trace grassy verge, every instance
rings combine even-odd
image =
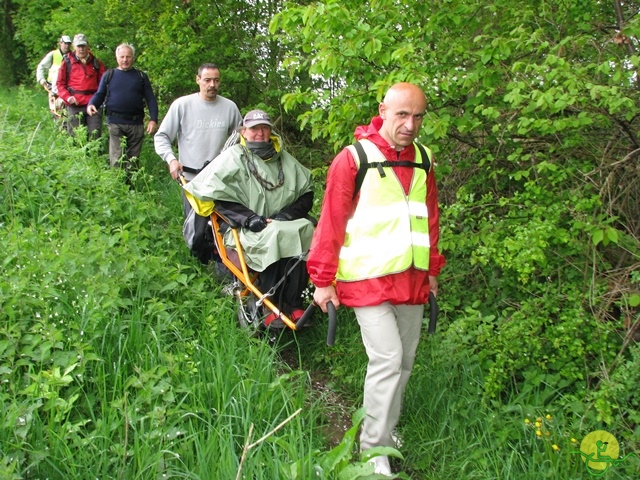
[[[550,394],[545,385],[520,393],[505,394],[507,398],[501,403],[487,403],[483,396],[482,380],[484,376],[475,357],[454,355],[443,345],[441,332],[429,337],[425,332],[417,354],[416,365],[407,390],[404,412],[398,429],[404,446],[400,449],[405,459],[392,461],[396,471],[403,471],[412,479],[498,479],[582,479],[595,478],[586,469],[580,453],[581,440],[591,431],[609,429],[605,424],[591,422],[581,414],[584,405],[572,409],[558,407],[561,393]],[[335,347],[326,354],[319,354],[324,339],[322,329],[315,330],[306,341],[307,356],[301,361],[310,370],[318,369],[332,373],[333,388],[342,393],[347,412],[353,412],[361,403],[361,393],[366,361],[354,318],[342,310]],[[605,472],[599,471],[601,479],[636,479],[640,470],[640,459],[633,454],[622,462],[609,464]],[[633,443],[620,441],[620,456],[636,451]]]
[[[58,132],[48,117],[44,95],[27,90],[0,91],[0,243],[3,247],[0,280],[0,478],[100,478],[155,479],[159,478],[346,479],[367,478],[366,469],[356,461],[355,444],[366,359],[352,311],[340,309],[336,346],[327,348],[325,319],[316,318],[316,327],[297,335],[286,334],[275,347],[262,339],[250,339],[235,326],[235,307],[208,270],[190,258],[182,241],[179,190],[153,152],[151,139],[146,139],[140,171],[129,189],[119,171],[108,168],[102,141],[84,144]],[[585,404],[558,401],[564,391],[548,380],[532,382],[521,392],[502,392],[501,402],[488,402],[484,396],[482,362],[474,355],[454,351],[461,343],[446,340],[446,317],[437,335],[422,339],[400,426],[403,459],[394,460],[395,469],[404,471],[404,479],[574,479],[591,478],[578,454],[578,443],[589,431],[608,427],[585,413]],[[640,471],[639,457],[630,457],[602,473],[606,479],[637,478]],[[330,425],[337,407],[341,417],[355,415],[355,425]],[[319,371],[325,391],[331,398],[309,388]],[[326,431],[342,433],[342,442],[331,450]],[[622,452],[637,451],[637,442],[620,443]],[[289,365],[281,364],[279,349],[287,348]],[[443,303],[443,317],[455,313]],[[462,301],[449,298],[449,307]]]
[[[134,189],[128,189],[119,171],[108,169],[101,142],[82,144],[55,129],[38,94],[25,90],[6,92],[0,97],[1,176],[0,239],[4,252],[0,282],[0,412],[1,478],[234,478],[239,470],[247,478],[281,478],[290,463],[308,455],[320,442],[315,435],[315,413],[307,408],[307,377],[301,373],[277,374],[277,355],[267,342],[249,339],[235,327],[235,310],[231,299],[223,296],[208,270],[199,266],[188,256],[182,240],[179,192],[156,157],[148,138]],[[266,437],[243,455],[245,444]]]

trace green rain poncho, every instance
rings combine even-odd
[[[271,139],[277,152],[275,156],[266,161],[250,152],[243,143],[235,145],[224,151],[190,182],[183,187],[187,193],[202,201],[227,201],[241,204],[258,214],[268,218],[291,204],[304,194],[312,190],[310,172],[288,153],[280,148],[279,137],[272,135]],[[283,258],[297,256],[309,250],[314,229],[313,224],[305,218],[289,221],[271,221],[262,232],[253,232],[245,228],[239,229],[240,241],[244,249],[247,264],[253,271],[262,271],[269,265]],[[225,247],[234,248],[233,239],[230,229],[224,236]],[[279,162],[282,166],[283,181],[280,186]],[[257,176],[250,171],[250,164],[255,165]],[[265,188],[264,184],[278,186],[272,189]],[[262,177],[262,183],[256,176]]]

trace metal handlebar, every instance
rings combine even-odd
[[[298,320],[295,324],[296,328],[296,330],[298,330],[306,324],[308,320],[312,317],[314,311],[317,305],[313,302],[307,307],[307,308],[304,313]]]
[[[430,319],[428,329],[428,334],[434,334],[436,330],[437,318],[439,310],[435,295],[431,291],[429,295],[430,313]]]
[[[329,319],[328,326],[328,331],[326,344],[329,346],[333,346],[335,342],[335,338],[337,325],[337,315],[335,305],[331,302],[327,302],[327,311]],[[298,320],[295,325],[297,330],[305,325],[311,317],[318,305],[313,301],[307,308],[302,316]]]
[[[336,309],[333,303],[330,301],[326,304],[328,316],[328,329],[327,340],[326,344],[329,346],[333,346],[335,342],[335,338],[337,325],[337,318]]]

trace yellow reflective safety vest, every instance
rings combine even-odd
[[[52,64],[50,68],[49,68],[47,80],[50,83],[54,84],[56,83],[58,71],[62,63],[63,57],[61,50],[57,49],[53,51],[52,60]]]
[[[404,271],[412,266],[425,271],[429,269],[430,246],[428,213],[426,204],[427,194],[427,171],[423,168],[414,166],[424,163],[418,146],[414,143],[416,154],[415,162],[389,162],[378,148],[371,141],[364,139],[360,141],[368,160],[370,170],[364,177],[360,190],[360,197],[353,216],[347,223],[345,240],[340,252],[336,279],[340,281],[356,281],[379,277]],[[414,169],[409,195],[405,195],[404,188],[393,171],[392,164]],[[357,166],[361,167],[361,161],[354,145],[349,147]],[[427,160],[431,166],[432,152],[426,148]]]

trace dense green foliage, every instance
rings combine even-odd
[[[16,50],[13,46],[14,31],[15,29],[12,21],[13,7],[12,2],[8,0],[2,0],[0,3],[0,67],[0,86],[8,86],[15,85],[17,81],[16,68],[17,70],[17,60],[15,56]]]
[[[490,1],[396,2],[381,0],[369,2],[329,0],[301,6],[292,1],[272,21],[271,32],[298,46],[283,65],[294,75],[301,71],[313,75],[319,84],[283,95],[285,106],[308,105],[300,121],[311,126],[316,137],[328,139],[337,149],[348,142],[355,124],[366,122],[388,86],[397,81],[413,81],[423,86],[431,103],[421,139],[437,151],[441,194],[444,205],[441,246],[450,261],[441,280],[443,309],[447,318],[443,341],[451,358],[471,353],[484,371],[483,392],[487,402],[505,402],[524,392],[544,390],[547,403],[560,403],[588,422],[603,421],[637,445],[640,437],[633,371],[638,370],[637,343],[639,333],[640,199],[638,173],[640,93],[636,73],[640,58],[635,52],[638,2],[528,2]]]
[[[35,67],[46,52],[57,47],[57,40],[63,33],[72,36],[81,32],[87,34],[93,53],[109,67],[115,67],[115,47],[122,42],[130,42],[136,49],[137,67],[148,72],[155,91],[161,101],[161,111],[166,110],[170,102],[177,97],[197,90],[195,79],[198,67],[206,61],[220,65],[222,76],[221,93],[235,101],[243,113],[252,108],[261,107],[272,113],[280,129],[286,136],[289,143],[299,143],[294,115],[283,115],[280,105],[280,95],[293,84],[279,68],[284,54],[280,43],[267,35],[268,22],[279,8],[280,0],[252,3],[239,0],[230,0],[211,4],[194,1],[154,0],[132,1],[109,0],[95,1],[75,0],[45,3],[34,0],[15,0],[13,23],[16,29],[14,46],[17,50],[12,66],[18,80],[28,84],[35,81]]]

